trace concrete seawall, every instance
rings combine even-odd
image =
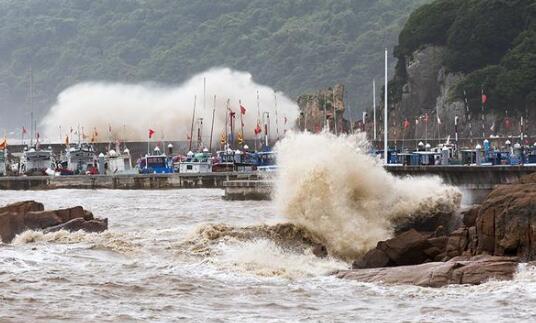
[[[0,177],[0,190],[27,190],[70,189],[164,189],[187,188],[223,188],[223,182],[241,179],[253,180],[257,179],[256,173],[233,173],[223,172],[221,173],[195,174],[171,174],[115,175],[111,176],[107,175],[88,176],[86,175],[62,176],[30,176],[8,177]]]
[[[387,166],[386,170],[392,174],[399,177],[414,176],[412,177],[427,176],[439,176],[445,183],[458,187],[464,191],[470,193],[470,199],[465,202],[469,203],[478,203],[496,186],[502,184],[509,184],[518,182],[521,177],[531,173],[536,172],[536,167],[532,166],[420,166]],[[271,195],[273,182],[266,180],[237,180],[224,183],[225,195],[225,199],[232,200],[255,199],[270,199]]]

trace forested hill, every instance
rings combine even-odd
[[[406,75],[406,67],[414,51],[430,45],[446,47],[446,51],[442,61],[448,73],[460,72],[467,76],[452,90],[451,98],[461,100],[465,90],[471,101],[469,106],[478,109],[480,105],[480,93],[483,89],[487,95],[487,105],[500,115],[504,115],[506,109],[521,113],[536,107],[536,0],[437,0],[429,4],[424,5],[411,15],[401,33],[395,54],[399,59],[396,76],[392,86],[394,98],[400,98]]]
[[[382,78],[383,48],[393,46],[407,17],[413,10],[429,0],[230,0],[222,1],[176,0],[0,0],[0,95],[2,119],[14,115],[14,110],[27,113],[28,74],[31,68],[33,76],[34,106],[43,113],[61,90],[79,81],[87,80],[180,82],[193,74],[214,66],[225,66],[251,72],[256,81],[272,86],[293,96],[339,82],[346,84],[354,107],[358,101],[360,110],[371,101],[371,81],[373,77]]]

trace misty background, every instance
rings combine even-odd
[[[372,104],[371,83],[373,78],[383,79],[383,47],[393,48],[397,41],[397,36],[411,11],[428,0],[281,0],[277,1],[245,0],[214,1],[168,0],[47,0],[0,0],[0,126],[15,134],[23,126],[29,127],[30,111],[40,121],[40,127],[52,127],[52,123],[64,123],[54,117],[68,115],[63,109],[61,114],[49,114],[51,107],[61,105],[57,97],[65,90],[79,83],[96,82],[128,84],[135,86],[150,82],[160,88],[178,87],[196,75],[212,68],[227,67],[251,75],[253,84],[264,85],[294,100],[298,95],[340,82],[346,85],[348,109],[358,119],[362,111]],[[113,112],[114,106],[108,104],[106,109],[89,105],[87,101],[74,104],[85,108],[85,114],[74,114],[81,119],[99,111]],[[121,114],[144,114],[153,106],[132,106],[130,110],[121,109]],[[234,93],[256,90],[254,86],[246,88],[233,88]],[[227,94],[251,97],[256,93]],[[198,88],[196,93],[191,93],[189,101],[203,90]],[[183,134],[178,131],[175,136],[182,138]],[[220,81],[208,79],[215,84]],[[79,96],[80,101],[88,96]],[[395,63],[392,59],[391,70]]]

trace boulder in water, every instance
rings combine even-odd
[[[429,236],[418,232],[414,228],[388,240],[378,242],[377,247],[371,250],[353,264],[353,268],[369,268],[389,266],[397,266],[419,264],[428,260],[429,258],[425,251],[433,246],[428,241]]]
[[[100,232],[106,230],[108,225],[107,219],[94,218],[93,214],[79,206],[64,209],[44,211],[43,204],[33,201],[25,201],[8,205],[0,208],[0,237],[4,243],[9,243],[18,234],[26,230],[41,230],[48,229],[55,232],[54,228],[72,231],[82,230],[92,232]]]
[[[379,268],[357,269],[338,272],[337,277],[345,279],[349,279],[362,282],[381,282],[387,284],[409,284],[427,287],[439,287],[451,284],[469,284],[474,285],[484,283],[491,279],[500,280],[508,280],[512,278],[517,269],[518,258],[513,257],[480,256],[471,258],[455,258],[445,262],[431,262],[418,265]]]

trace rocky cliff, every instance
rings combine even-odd
[[[343,117],[345,111],[344,94],[344,86],[340,84],[336,84],[335,86],[320,90],[314,94],[309,94],[301,95],[297,101],[300,111],[300,117],[297,122],[300,130],[307,130],[314,133],[319,132],[325,127],[329,127],[329,131],[340,133],[347,132],[350,123]]]
[[[499,1],[495,0],[483,1],[437,0],[416,10],[410,17],[399,37],[399,43],[394,53],[398,63],[395,74],[389,85],[389,136],[395,139],[439,139],[454,138],[456,118],[459,138],[478,138],[494,136],[519,136],[522,131],[532,136],[536,130],[536,91],[536,67],[532,63],[536,57],[536,2],[527,0]],[[380,109],[377,115],[381,121],[383,113]],[[524,142],[533,144],[533,138]],[[521,117],[524,121],[521,127]]]

